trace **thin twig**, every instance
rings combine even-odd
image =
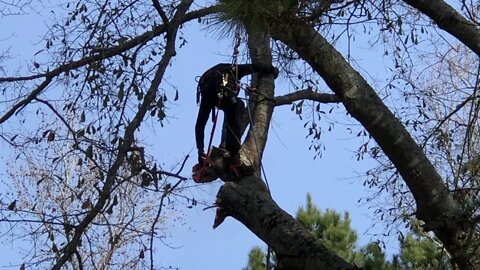
[[[180,176],[179,175],[183,169],[186,162],[189,157],[189,155],[187,155],[184,160],[180,168],[175,176],[181,179],[176,182],[176,184],[166,190],[164,190],[164,192],[161,197],[159,208],[151,228],[150,249],[149,248],[150,256],[150,265],[152,270],[154,269],[153,250],[153,243],[155,232],[155,228],[161,214],[163,206],[164,199],[166,198],[168,194],[170,194],[179,186],[181,182],[182,182],[188,179],[185,178]]]
[[[422,148],[425,148],[426,145],[429,140],[433,135],[435,133],[436,133],[447,120],[459,111],[470,101],[475,98],[472,96],[470,96],[458,105],[457,105],[455,109],[442,119],[436,126],[433,130],[426,138],[422,146]]]
[[[49,76],[46,76],[45,81],[43,82],[23,100],[17,103],[6,113],[0,118],[0,124],[1,124],[11,117],[13,114],[17,113],[33,100],[41,92],[49,85],[52,80],[53,77]],[[1,78],[0,81],[1,83]]]
[[[76,144],[77,142],[78,144],[76,133],[63,116],[59,114],[57,110],[48,102],[44,100],[37,97],[36,97],[33,99],[41,103],[42,103],[48,107],[64,124],[71,133]]]
[[[155,9],[156,9],[160,16],[164,24],[167,25],[169,24],[169,20],[160,4],[158,0],[152,0],[153,5]]]
[[[164,191],[163,195],[161,197],[159,208],[151,228],[150,247],[150,251],[149,249],[150,255],[150,269],[153,270],[154,268],[153,249],[153,245],[155,232],[155,228],[157,224],[161,214],[163,207],[164,200],[174,189],[178,187],[179,184],[183,182],[183,180],[181,179],[177,181],[175,185],[168,189]]]

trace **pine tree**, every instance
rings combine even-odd
[[[323,213],[317,206],[313,204],[311,195],[307,193],[307,200],[306,205],[299,208],[296,215],[296,219],[309,231],[317,238],[321,240],[325,246],[333,251],[339,256],[350,262],[359,264],[363,262],[363,255],[355,251],[355,244],[357,240],[357,233],[351,227],[351,221],[348,211],[342,215],[335,211],[328,209]],[[262,270],[266,269],[265,263],[266,259],[265,253],[259,248],[255,247],[250,251],[248,264],[245,270]],[[275,265],[275,260],[273,260],[272,265]]]
[[[386,256],[377,242],[372,242],[361,248],[359,252],[357,257],[360,262],[359,264],[365,267],[365,269],[372,270],[390,270],[397,269],[391,263],[386,260]]]
[[[404,239],[400,239],[401,249],[399,259],[399,264],[402,269],[415,269],[448,270],[452,269],[449,258],[444,249],[429,238],[421,236],[415,233],[410,233]]]
[[[306,205],[299,208],[296,215],[296,219],[309,231],[317,238],[321,240],[325,246],[347,261],[363,267],[368,270],[449,270],[453,269],[451,265],[450,260],[446,252],[431,238],[423,236],[415,229],[405,237],[400,239],[400,254],[393,256],[392,262],[388,261],[378,242],[372,242],[361,248],[356,248],[357,235],[356,231],[351,228],[351,221],[348,211],[342,215],[334,210],[328,209],[323,213],[313,202],[311,195],[307,193],[307,198]],[[244,270],[266,270],[266,253],[259,247],[255,247],[250,251],[248,265]],[[275,259],[270,264],[275,266]]]
[[[296,219],[306,228],[325,244],[325,246],[335,252],[337,255],[350,262],[354,262],[355,256],[354,250],[357,239],[357,234],[351,227],[351,221],[348,212],[344,212],[343,217],[337,212],[328,208],[324,213],[313,204],[311,195],[308,192],[307,197],[307,203],[305,207],[300,207],[296,215]]]
[[[252,248],[248,256],[248,264],[246,268],[243,268],[243,270],[265,270],[266,268],[266,257],[261,247],[255,246],[257,247]]]

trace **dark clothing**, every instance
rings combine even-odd
[[[240,88],[238,83],[241,78],[254,72],[275,73],[274,67],[266,67],[249,64],[243,64],[235,65],[224,63],[216,65],[205,72],[201,77],[198,84],[197,103],[201,94],[200,106],[195,127],[195,133],[197,148],[200,154],[204,152],[204,130],[210,114],[216,107],[224,111],[224,120],[226,124],[226,150],[233,156],[238,154],[241,146],[240,139],[241,139],[239,117],[242,113],[244,109],[244,104],[242,100],[237,97]]]
[[[224,88],[226,95],[230,97],[236,97],[238,94],[238,90],[236,78],[238,74],[238,81],[245,76],[251,74],[258,69],[254,65],[246,64],[233,65],[231,64],[222,63],[216,65],[205,72],[201,77],[198,85],[197,102],[199,102],[199,96],[201,93],[202,100],[217,101],[213,106],[218,106],[218,93]],[[225,73],[227,74],[226,79],[226,85],[222,86]],[[234,70],[237,67],[238,73]]]
[[[224,120],[226,124],[226,149],[232,155],[238,154],[240,149],[240,126],[237,117],[242,114],[244,108],[244,104],[242,100],[236,97],[233,102],[231,98],[224,98],[219,108],[224,111]],[[196,141],[198,151],[203,153],[204,147],[204,130],[210,114],[212,110],[215,106],[215,102],[210,102],[206,101],[200,103],[200,106],[195,127]]]

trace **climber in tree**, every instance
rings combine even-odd
[[[197,103],[200,102],[200,105],[195,127],[195,135],[198,152],[198,168],[202,167],[206,157],[204,150],[204,130],[210,114],[214,115],[215,106],[224,111],[225,142],[225,148],[229,152],[230,158],[226,159],[225,168],[228,170],[232,169],[237,172],[236,168],[240,165],[240,156],[239,151],[241,146],[240,121],[240,117],[244,110],[244,104],[242,100],[237,97],[240,89],[239,82],[241,78],[254,72],[274,74],[275,78],[278,74],[278,70],[272,66],[263,66],[252,64],[241,64],[235,65],[224,63],[220,63],[209,69],[200,77],[199,83],[197,89]]]

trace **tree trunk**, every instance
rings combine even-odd
[[[251,164],[258,169],[260,164],[268,136],[269,128],[274,108],[274,78],[273,74],[268,74],[254,73],[252,77],[252,86],[256,88],[256,93],[250,96],[251,119],[249,119],[251,125],[242,148]],[[251,58],[253,64],[258,64],[264,66],[272,66],[272,58],[270,44],[270,36],[266,32],[253,28],[247,29],[248,37],[248,46]]]
[[[217,203],[220,208],[217,217],[215,227],[219,225],[228,214],[242,223],[273,249],[276,255],[278,265],[276,269],[300,270],[315,269],[357,269],[346,262],[328,249],[318,240],[299,224],[297,220],[284,211],[273,201],[267,188],[258,173],[242,178],[239,183],[228,182],[220,188],[217,197]],[[254,165],[258,172],[260,163],[267,139],[269,126],[274,108],[274,78],[272,74],[253,74],[252,83],[258,94],[250,97],[251,101],[252,124],[242,148],[250,163]],[[272,65],[272,59],[270,45],[270,37],[267,33],[251,28],[248,31],[248,45],[253,63],[268,66]],[[217,168],[217,173],[222,177],[221,163]]]
[[[281,22],[275,21],[270,30],[273,38],[280,40],[294,50],[306,61],[310,64],[342,101],[348,112],[366,128],[395,166],[407,184],[415,199],[417,206],[417,217],[425,222],[425,229],[434,231],[443,243],[461,269],[480,269],[480,257],[477,251],[478,233],[475,229],[473,220],[460,207],[454,200],[434,167],[420,148],[405,128],[383,103],[372,88],[361,75],[350,66],[338,51],[310,25],[300,22]]]

